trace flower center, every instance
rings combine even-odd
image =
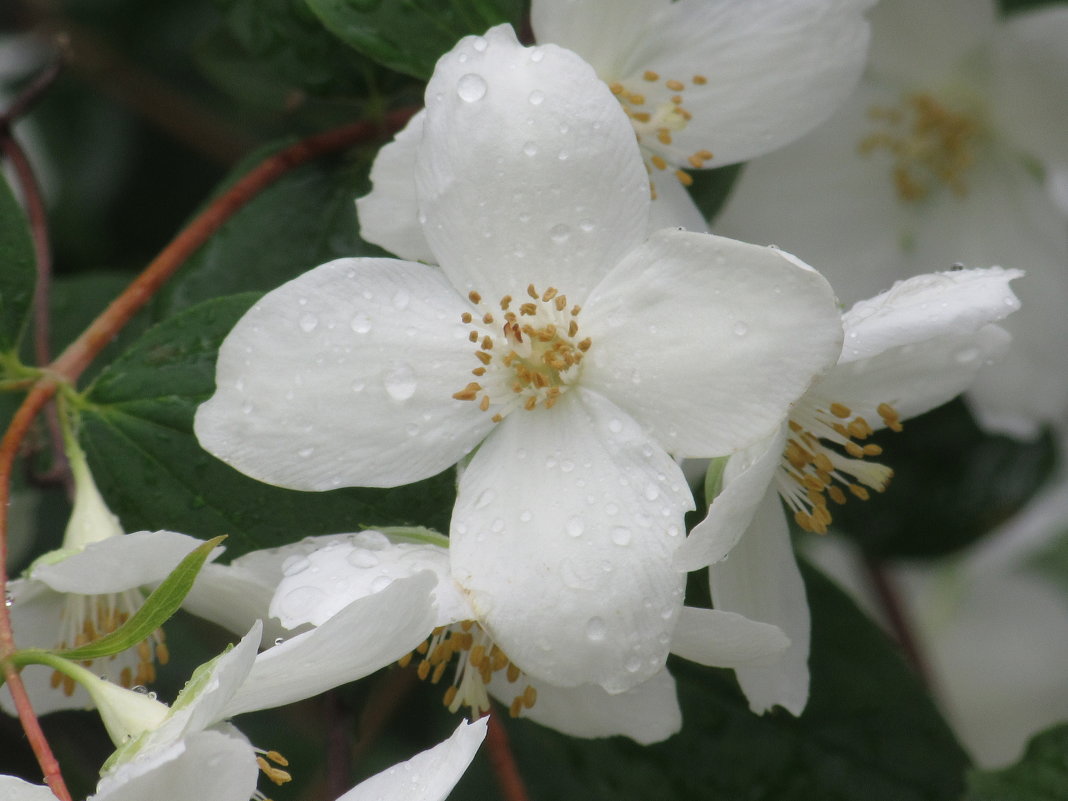
[[[418,655],[422,658],[417,667],[418,678],[438,685],[453,658],[457,657],[453,683],[444,691],[443,704],[454,714],[461,706],[468,706],[474,715],[482,715],[490,710],[489,696],[486,688],[496,673],[504,670],[508,682],[514,684],[522,675],[521,671],[475,621],[466,620],[458,624],[436,628],[428,639],[397,662],[402,667],[406,667]],[[510,715],[517,718],[524,708],[532,708],[536,701],[536,689],[527,684],[513,699],[510,705]]]
[[[874,432],[867,420],[840,403],[804,403],[794,411],[789,424],[790,429],[777,477],[779,492],[794,514],[795,520],[803,530],[825,534],[832,519],[828,506],[828,498],[839,506],[847,501],[846,490],[855,497],[866,501],[870,496],[868,488],[882,493],[892,476],[892,470],[884,465],[867,461],[865,457],[881,455],[881,447],[874,444],[860,444]],[[876,408],[885,425],[895,432],[902,430],[898,413],[890,404],[883,403]]]
[[[691,186],[693,179],[674,158],[665,158],[662,149],[673,145],[673,134],[685,128],[694,115],[684,107],[685,82],[671,78],[662,81],[660,74],[648,69],[642,75],[643,84],[636,91],[619,82],[612,82],[610,86],[632,123],[648,170],[666,171],[671,166],[676,179],[685,186]],[[687,156],[684,163],[694,169],[701,169],[714,156],[708,149],[701,149]],[[708,79],[702,75],[694,75],[691,80],[693,85],[706,85]],[[656,191],[653,185],[651,194],[656,198]]]
[[[898,107],[874,107],[869,110],[869,117],[882,128],[860,140],[859,151],[864,156],[880,150],[888,151],[893,158],[892,175],[895,188],[900,199],[907,202],[920,201],[940,184],[947,185],[956,196],[962,197],[967,194],[966,173],[976,162],[982,126],[976,116],[949,109],[929,93],[907,95]]]
[[[499,301],[500,316],[483,304],[478,292],[469,292],[469,298],[481,315],[463,312],[461,322],[471,326],[469,340],[478,346],[474,354],[480,364],[471,371],[478,379],[452,395],[456,400],[477,401],[483,411],[495,410],[492,419],[497,423],[518,407],[530,411],[538,407],[551,408],[578,376],[582,359],[592,344],[589,338],[578,340],[579,325],[576,318],[582,309],[576,304],[568,308],[567,297],[551,286],[540,294],[531,283],[527,288],[528,301],[516,304],[510,294]]]
[[[66,594],[61,620],[60,639],[56,649],[63,650],[81,647],[117,630],[144,604],[144,598],[138,590],[133,589],[122,592],[98,595]],[[162,627],[129,650],[108,657],[103,667],[107,678],[126,688],[149,684],[156,679],[155,661],[165,665],[170,659]],[[74,693],[75,681],[70,677],[55,671],[52,676],[51,685],[54,689],[61,686],[68,697]],[[93,664],[93,659],[82,663],[87,667]],[[131,655],[137,659],[132,663]]]

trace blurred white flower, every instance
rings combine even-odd
[[[682,604],[685,576],[671,564],[693,502],[673,455],[726,455],[761,438],[839,353],[840,319],[830,289],[819,275],[786,253],[701,234],[666,229],[646,239],[649,187],[631,125],[611,92],[578,56],[559,48],[523,49],[505,25],[467,39],[440,60],[430,83],[416,175],[423,233],[440,268],[388,259],[343,259],[318,267],[264,297],[237,325],[220,348],[216,394],[196,412],[195,430],[204,448],[255,478],[295,489],[326,490],[341,486],[393,486],[431,477],[465,458],[450,530],[450,572],[481,619],[491,619],[495,642],[530,675],[563,686],[596,685],[622,693],[661,671]],[[605,636],[589,638],[586,624],[596,618],[604,622]]]
[[[1057,5],[997,20],[994,0],[884,0],[872,13],[873,36],[871,66],[856,95],[828,122],[795,144],[748,164],[715,228],[721,233],[783,246],[820,265],[844,301],[851,302],[879,291],[896,279],[954,265],[1000,265],[1027,270],[1028,278],[1019,291],[1026,310],[1005,324],[1013,339],[1010,355],[980,377],[967,396],[984,424],[1016,434],[1030,434],[1040,422],[1065,423],[1068,406],[1068,350],[1062,346],[1068,334],[1068,235],[1063,217],[1041,180],[1044,169],[1055,192],[1068,158],[1068,130],[1062,117],[1068,104],[1068,8]]]

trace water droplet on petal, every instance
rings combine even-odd
[[[277,637],[274,641],[274,646],[278,646],[282,645],[285,641],[283,637]]]
[[[318,325],[318,318],[311,314],[305,314],[300,318],[299,325],[302,331],[306,333],[309,333],[315,330]]]
[[[282,572],[284,577],[290,577],[299,574],[308,568],[311,564],[310,560],[303,556],[298,555],[287,558],[282,565]]]
[[[383,575],[375,578],[371,584],[371,589],[372,593],[377,593],[382,591],[388,587],[393,583],[393,579],[389,576]]]
[[[360,379],[356,379],[351,383],[351,388],[353,392],[358,393],[362,391],[365,387],[365,382]]]
[[[612,528],[610,535],[613,543],[619,546],[627,546],[631,541],[631,532],[629,528],[618,526]]]
[[[529,94],[528,99],[531,104],[536,106],[540,104],[545,100],[545,93],[539,90],[534,90]]]
[[[586,635],[588,639],[595,642],[604,640],[607,633],[607,627],[604,620],[599,617],[593,617],[587,622],[586,629]]]
[[[655,485],[651,484],[647,484],[644,493],[647,500],[651,501],[655,501],[659,496],[659,490]]]
[[[577,516],[573,516],[566,522],[566,531],[569,536],[577,538],[583,534],[584,530],[584,523],[581,517]]]
[[[392,303],[397,310],[404,310],[409,305],[410,299],[410,295],[406,290],[402,288],[395,293],[392,299]]]
[[[550,237],[554,243],[561,244],[567,241],[570,235],[570,227],[567,225],[562,223],[554,226],[550,229]]]
[[[579,227],[583,232],[590,233],[595,229],[595,225],[593,221],[588,219],[584,219],[579,222]]]
[[[363,334],[367,333],[371,330],[372,326],[371,322],[367,316],[360,314],[352,318],[350,325],[354,332]]]
[[[739,321],[734,324],[733,329],[734,334],[739,337],[744,337],[748,332],[749,328],[746,322]]]
[[[376,554],[369,550],[364,548],[358,548],[347,555],[347,560],[352,566],[363,569],[375,567],[379,564],[379,558]]]
[[[352,539],[353,544],[366,549],[378,551],[388,549],[391,544],[389,538],[380,531],[369,530],[356,534]]]
[[[528,510],[523,510],[519,516],[520,521],[525,523],[529,522],[532,518],[532,513]]]
[[[464,101],[469,103],[481,100],[485,95],[487,91],[487,85],[485,80],[479,75],[475,73],[469,73],[464,75],[458,80],[456,90],[459,97]]]
[[[961,364],[967,364],[974,361],[980,356],[980,349],[973,347],[963,349],[955,354],[955,360]]]
[[[476,501],[475,506],[476,509],[482,509],[490,505],[495,500],[496,494],[492,489],[486,489],[481,493]]]
[[[532,157],[536,155],[538,151],[537,145],[533,142],[528,141],[523,145],[522,149],[524,154],[530,157]]]
[[[613,418],[615,419],[610,420],[608,424],[608,429],[613,433],[620,433],[623,429],[623,425],[621,420]]]
[[[471,44],[474,49],[479,52],[485,52],[488,46],[488,41],[483,37],[477,36],[471,39]]]
[[[383,383],[387,392],[393,400],[402,401],[407,400],[415,394],[417,383],[414,371],[411,366],[405,363],[396,363],[383,375]]]
[[[530,53],[530,60],[536,63],[540,62],[544,59],[545,53],[543,49],[539,47],[533,47]]]
[[[640,669],[641,665],[641,660],[639,656],[633,654],[627,658],[624,664],[624,668],[629,672],[634,673]]]

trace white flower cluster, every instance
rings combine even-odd
[[[938,204],[963,203],[998,179],[986,176],[987,131],[1025,129],[976,110],[980,94],[952,83],[918,90],[911,79],[929,65],[879,46],[871,74],[908,78],[904,95],[864,89],[850,101],[866,108],[857,164],[893,159],[894,222],[855,200],[861,190],[831,191],[841,171],[800,152],[807,147],[828,157],[841,138],[826,128],[748,168],[722,228],[789,246],[822,266],[866,272],[890,261],[911,277],[843,312],[827,279],[789,252],[711,235],[687,191],[691,171],[753,159],[801,138],[841,106],[861,76],[869,46],[868,0],[712,2],[534,0],[531,19],[539,45],[525,48],[507,25],[464,39],[440,60],[426,89],[426,108],[377,156],[371,193],[357,202],[362,236],[401,258],[344,258],[317,267],[263,297],[234,328],[219,351],[216,394],[198,409],[195,431],[204,449],[260,481],[306,491],[407,485],[457,466],[457,495],[448,536],[420,529],[369,531],[319,538],[205,567],[185,606],[246,636],[235,648],[199,670],[172,708],[89,675],[29,687],[41,710],[96,704],[119,747],[94,798],[201,797],[246,799],[255,793],[256,761],[268,776],[285,773],[225,722],[230,716],[301,699],[397,662],[442,685],[445,706],[481,716],[496,698],[517,714],[582,738],[623,734],[643,744],[663,740],[682,725],[667,655],[733,668],[754,712],[780,706],[799,715],[808,700],[808,609],[789,538],[787,513],[805,530],[826,532],[835,505],[882,490],[890,476],[869,436],[959,395],[1010,343],[999,322],[1020,306],[1008,283],[1022,274],[1015,269],[948,269],[957,259],[996,260],[971,247],[948,259],[932,244],[953,229]],[[40,562],[12,588],[17,637],[26,645],[77,644],[120,624],[140,604],[139,588],[160,581],[197,542],[180,534],[111,532],[69,537],[61,557]],[[471,760],[486,730],[478,720],[389,776],[374,777],[342,798],[444,797]],[[684,517],[696,504],[678,461],[727,458],[722,491],[688,537]],[[160,632],[107,670],[118,683],[144,684],[167,651]],[[970,29],[924,53],[944,68],[987,35]],[[687,573],[708,567],[714,609],[684,606]],[[995,87],[1013,87],[1017,57],[994,47]],[[897,14],[923,14],[904,0],[886,0],[876,18],[892,35]],[[868,255],[910,224],[908,253]],[[409,780],[416,761],[441,781],[419,796]],[[11,798],[45,798],[47,791],[4,779]],[[845,215],[850,230],[832,231],[814,220],[818,214]],[[1012,36],[1042,38],[1039,25],[1020,21]],[[1018,118],[1039,109],[1017,95]],[[86,474],[78,498],[97,491]],[[159,791],[163,775],[183,790]],[[977,3],[954,2],[946,18]]]

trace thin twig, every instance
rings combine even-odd
[[[489,714],[486,746],[489,758],[505,801],[529,801],[529,797],[513,753],[504,725],[500,721],[500,712]]]
[[[863,564],[878,604],[886,618],[887,622],[905,657],[921,681],[929,690],[932,686],[930,669],[911,627],[906,610],[901,600],[897,586],[881,561],[868,555],[863,555]]]
[[[61,73],[64,67],[64,62],[61,58],[56,60],[19,93],[18,97],[10,104],[0,116],[0,130],[10,131],[16,121],[22,118],[44,95]]]

